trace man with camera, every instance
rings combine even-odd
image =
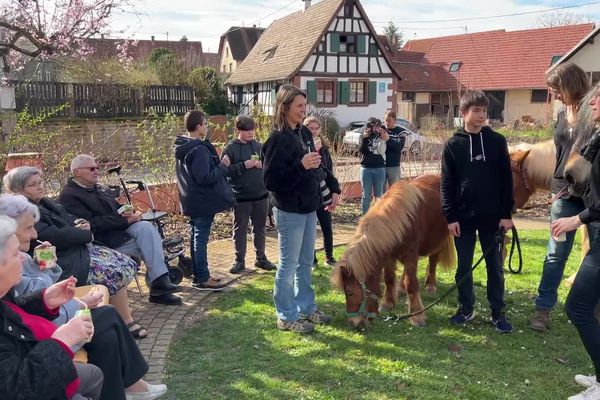
[[[362,137],[360,149],[360,162],[361,166],[360,177],[362,192],[361,206],[363,215],[367,212],[370,206],[372,194],[376,198],[380,198],[384,192],[386,176],[385,162],[386,156],[387,143],[389,139],[389,135],[378,118],[370,117],[367,122],[365,131]]]

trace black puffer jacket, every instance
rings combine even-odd
[[[87,281],[90,264],[90,258],[87,243],[92,242],[93,238],[92,232],[75,227],[74,219],[71,215],[67,213],[63,206],[47,198],[43,198],[38,205],[40,213],[40,220],[36,223],[35,228],[38,234],[38,240],[44,241],[48,241],[56,247],[58,260],[57,261],[63,271],[60,280],[64,279],[72,275],[77,278],[78,284],[85,285]],[[37,245],[37,241],[31,241],[30,254],[33,256],[33,250]]]
[[[322,166],[316,169],[306,170],[301,161],[307,151],[316,151],[311,132],[303,125],[293,130],[288,128],[281,131],[273,130],[262,149],[263,169],[263,180],[267,189],[272,192],[275,200],[275,207],[284,211],[293,213],[306,214],[317,210],[321,204],[320,181],[324,179],[331,192],[336,193],[341,192],[338,182],[329,169]]]

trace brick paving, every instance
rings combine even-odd
[[[129,288],[129,295],[134,317],[140,324],[147,328],[149,333],[147,337],[138,341],[139,347],[150,367],[145,379],[152,383],[162,381],[166,362],[166,356],[173,337],[178,326],[188,312],[202,304],[204,299],[212,293],[198,291],[192,288],[188,279],[184,279],[181,284],[182,290],[179,294],[184,302],[179,306],[167,306],[152,304],[147,301],[148,290],[144,283],[143,274],[139,274],[139,280],[144,294],[140,294],[134,281]],[[267,273],[253,269],[255,258],[251,241],[248,242],[246,264],[248,272],[243,275],[233,275],[228,272],[235,258],[233,244],[230,239],[209,242],[208,253],[211,273],[223,277],[226,282],[233,283],[243,276],[255,273]],[[334,241],[336,245],[348,244],[356,226],[349,224],[336,224],[334,228]],[[268,232],[266,244],[267,257],[274,263],[278,263],[278,254],[277,237],[275,232]],[[548,229],[548,221],[531,219],[516,219],[516,226],[521,229]],[[322,239],[319,231],[317,242],[317,249],[322,249]]]

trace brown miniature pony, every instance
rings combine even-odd
[[[354,235],[344,254],[333,270],[331,280],[333,285],[345,293],[347,317],[350,323],[357,328],[367,328],[378,312],[378,303],[381,296],[381,287],[380,283],[382,274],[385,285],[385,291],[380,309],[384,311],[391,310],[397,302],[396,279],[396,265],[398,260],[405,266],[401,284],[401,292],[405,290],[408,294],[407,299],[409,313],[422,310],[423,306],[420,295],[417,271],[419,256],[429,256],[429,263],[425,285],[429,292],[436,292],[436,267],[438,262],[447,267],[455,267],[455,254],[453,238],[448,233],[447,222],[441,211],[440,184],[440,177],[436,175],[424,175],[410,181],[395,183],[385,194],[361,219]],[[426,319],[425,314],[419,314],[409,319],[414,326],[424,326]]]

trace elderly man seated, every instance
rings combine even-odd
[[[72,176],[60,193],[59,201],[70,214],[89,221],[95,239],[103,244],[120,252],[135,257],[139,257],[146,263],[148,280],[150,284],[149,302],[170,305],[176,305],[181,304],[181,298],[173,294],[178,288],[169,280],[167,265],[165,264],[161,238],[157,230],[150,222],[142,221],[142,214],[137,212],[119,214],[117,211],[120,206],[110,191],[98,184],[99,176],[99,169],[93,157],[85,154],[80,154],[73,159],[70,167]]]

